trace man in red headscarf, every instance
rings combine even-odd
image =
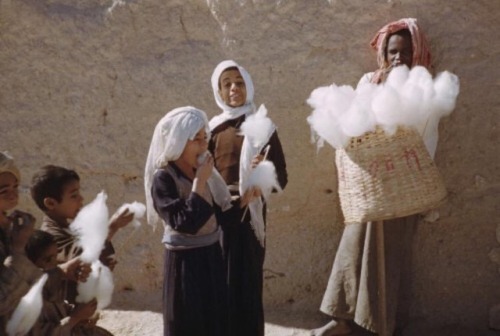
[[[352,321],[366,330],[377,333],[378,325],[377,265],[375,228],[374,223],[350,223],[346,225],[338,248],[333,267],[320,309],[324,313],[332,317],[332,320],[322,327],[311,331],[311,335],[320,336],[346,335],[352,332]],[[417,24],[417,19],[405,18],[388,24],[381,28],[372,40],[371,45],[377,52],[378,69],[363,76],[358,85],[367,82],[379,84],[384,82],[392,69],[400,65],[413,66],[420,65],[430,69],[431,59],[426,40]],[[396,317],[401,301],[401,285],[408,282],[408,272],[404,268],[409,265],[409,257],[411,250],[411,240],[414,227],[418,219],[418,214],[407,217],[384,221],[385,250],[386,254],[387,320],[388,331],[391,336],[396,327]]]

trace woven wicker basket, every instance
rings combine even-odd
[[[422,140],[418,133],[412,129],[400,127],[393,136],[386,135],[384,131],[379,128],[374,132],[370,132],[352,139],[347,147],[336,151],[336,162],[339,178],[339,195],[346,224],[389,219],[402,217],[422,212],[436,207],[446,198],[446,190],[435,164],[428,153]]]

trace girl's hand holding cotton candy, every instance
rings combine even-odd
[[[213,169],[214,165],[214,161],[211,155],[205,155],[203,160],[198,166],[196,170],[196,178],[198,178],[200,182],[204,184],[212,174]]]
[[[254,187],[249,187],[245,192],[241,198],[240,203],[240,208],[244,207],[254,200],[258,198],[262,197],[262,192],[260,188],[258,187],[252,186]]]
[[[251,167],[254,168],[261,162],[264,160],[264,155],[259,154],[255,156],[254,155],[254,159],[253,157],[251,164]]]

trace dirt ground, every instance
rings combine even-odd
[[[101,313],[101,319],[98,324],[118,336],[162,336],[162,330],[161,297],[160,293],[144,293],[123,291],[115,294],[112,305]],[[319,312],[290,311],[267,309],[265,313],[266,317],[265,336],[308,336],[311,329],[318,327],[328,322],[328,317]],[[500,336],[500,331],[486,330],[477,330],[458,325],[441,326],[437,328],[421,325],[417,322],[409,326],[394,336]],[[354,325],[354,331],[350,336],[370,336],[375,334],[366,332]]]

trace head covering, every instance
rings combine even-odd
[[[379,83],[382,75],[388,66],[386,59],[386,50],[389,38],[394,33],[405,29],[409,30],[411,35],[413,51],[412,66],[420,65],[430,69],[431,65],[431,57],[427,41],[425,36],[419,27],[415,18],[405,18],[389,23],[380,29],[376,34],[370,43],[370,45],[377,51],[377,61],[379,68],[375,73],[372,79],[372,82]]]
[[[250,74],[242,67],[232,60],[226,60],[219,63],[214,70],[211,78],[211,82],[215,100],[218,106],[222,109],[222,113],[212,118],[209,123],[211,131],[212,130],[225,121],[235,119],[243,115],[247,115],[252,113],[256,110],[253,102],[254,94],[254,86]],[[219,85],[220,77],[225,70],[232,67],[236,67],[239,71],[245,83],[246,91],[246,100],[244,105],[239,107],[232,107],[226,104],[222,99],[219,92],[220,90]]]
[[[17,179],[19,183],[20,180],[20,173],[18,169],[15,165],[12,157],[6,152],[0,152],[0,175],[1,173],[5,173],[7,172],[13,174]]]
[[[154,131],[149,150],[145,168],[145,188],[148,223],[154,226],[160,221],[160,219],[154,208],[151,192],[154,174],[156,170],[166,166],[168,162],[177,160],[183,152],[188,140],[193,140],[198,132],[203,128],[210,134],[208,127],[208,121],[206,113],[194,107],[187,106],[177,108],[167,113],[157,124]],[[230,206],[231,196],[221,176],[214,170],[207,182],[215,202],[225,211]]]

